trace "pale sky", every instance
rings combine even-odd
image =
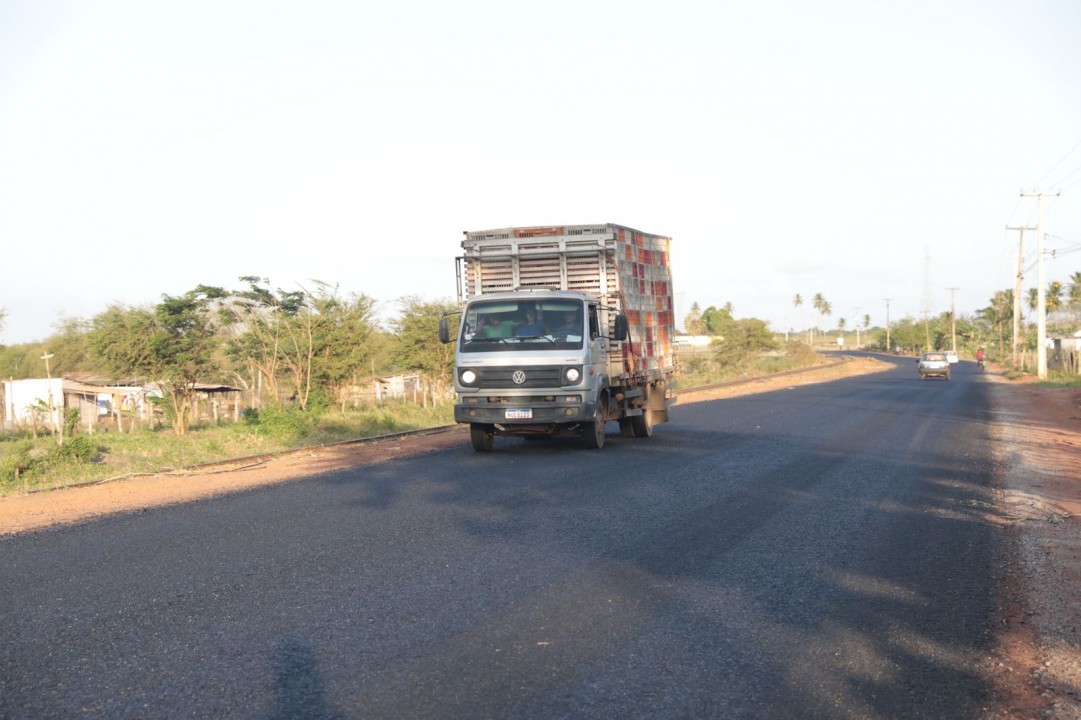
[[[959,313],[972,313],[1013,282],[1018,236],[1004,226],[1036,223],[1036,200],[1019,198],[1021,190],[1062,190],[1045,204],[1049,281],[1081,269],[1081,2],[1066,0],[700,2],[570,1],[330,2],[91,0],[0,0],[0,306],[8,311],[0,344],[45,339],[62,318],[90,318],[112,303],[147,305],[205,284],[237,288],[239,275],[264,276],[289,291],[316,280],[375,297],[390,315],[398,298],[452,299],[462,231],[514,226],[612,222],[671,237],[677,312],[732,302],[737,317],[760,317],[779,330],[864,317],[881,326],[889,297],[891,319],[948,311],[953,286]],[[1026,288],[1035,282],[1035,232],[1026,235]],[[823,321],[809,306],[818,291],[834,305],[833,317]],[[792,306],[796,292],[807,300],[802,314]]]

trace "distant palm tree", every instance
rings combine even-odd
[[[1060,281],[1055,280],[1050,282],[1045,294],[1045,302],[1047,311],[1052,312],[1063,308],[1063,295],[1065,288],[1064,284]]]
[[[806,324],[802,310],[803,300],[801,293],[796,293],[793,300],[794,307],[795,307],[800,311],[801,323],[806,329]]]
[[[1000,356],[1004,351],[1004,336],[1007,323],[1012,322],[1013,293],[1009,290],[996,292],[991,299],[991,305],[978,311],[979,317],[998,335],[999,352]]]
[[[1063,294],[1066,288],[1062,282],[1057,280],[1050,282],[1045,292],[1044,302],[1045,310],[1050,313],[1063,308]],[[1029,311],[1037,311],[1039,308],[1039,301],[1038,288],[1029,288],[1027,292],[1027,304]]]
[[[1073,273],[1069,278],[1070,284],[1068,290],[1068,303],[1071,308],[1077,309],[1081,309],[1081,271]]]
[[[815,307],[824,318],[828,317],[832,315],[832,304],[820,293],[815,295]]]

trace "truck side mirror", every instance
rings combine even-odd
[[[452,341],[449,324],[447,316],[442,316],[439,321],[438,332],[439,339],[444,345]]]
[[[615,317],[614,335],[616,340],[621,342],[627,339],[629,332],[629,323],[626,315],[620,314]]]

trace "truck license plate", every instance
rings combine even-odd
[[[505,412],[505,419],[532,419],[532,409],[507,409]]]

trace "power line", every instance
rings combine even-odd
[[[1079,165],[1064,176],[1057,182],[1052,185],[1061,187],[1074,175],[1081,172],[1081,165]]]
[[[1081,146],[1081,140],[1080,138],[1076,144],[1058,161],[1032,186],[1037,187],[1041,185],[1045,179],[1075,151]]]

